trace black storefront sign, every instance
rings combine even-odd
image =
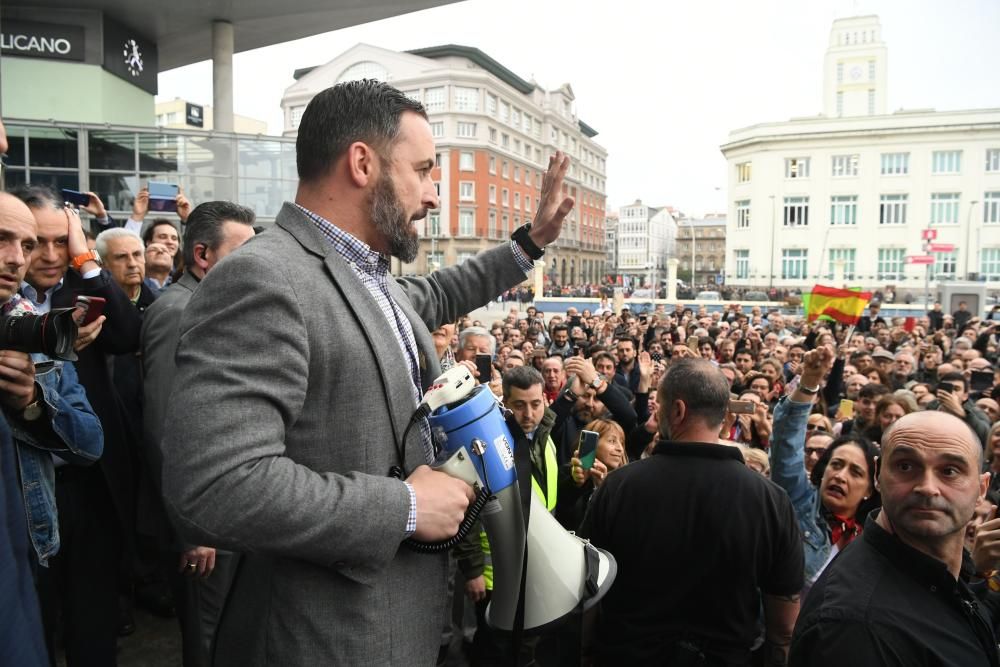
[[[186,103],[186,124],[194,127],[203,128],[204,124],[204,109],[201,105],[197,105],[190,103]]]
[[[5,56],[12,56],[81,61],[85,60],[84,47],[84,29],[80,26],[9,20],[4,20],[0,28],[0,52]]]
[[[155,43],[145,38],[132,29],[105,17],[103,26],[104,38],[104,51],[103,66],[105,70],[152,94],[157,94],[158,64],[157,49]]]

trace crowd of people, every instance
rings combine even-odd
[[[115,665],[118,638],[135,631],[134,605],[179,618],[185,665],[433,664],[444,660],[457,630],[472,665],[833,665],[852,659],[863,665],[998,665],[996,629],[1000,620],[1000,484],[990,474],[1000,470],[1000,323],[962,308],[948,316],[939,305],[913,323],[882,316],[874,302],[855,328],[735,303],[717,312],[681,304],[638,314],[611,308],[606,295],[594,309],[545,314],[526,304],[522,284],[574,205],[562,185],[570,161],[558,152],[549,162],[535,219],[498,247],[426,277],[393,279],[388,257],[411,261],[418,250],[413,223],[439,204],[430,174],[436,152],[424,108],[385,83],[344,83],[317,94],[302,116],[297,143],[298,193],[263,234],[249,209],[232,202],[175,202],[180,222],[148,216],[148,195],[140,193],[127,220],[114,220],[93,192],[81,213],[45,187],[28,185],[0,195],[0,314],[27,318],[71,308],[78,327],[72,359],[0,350],[0,507],[5,519],[0,550],[0,663],[23,665]],[[513,642],[486,622],[494,583],[490,537],[478,526],[449,553],[426,554],[400,546],[410,539],[433,543],[454,536],[474,495],[470,486],[434,468],[435,440],[426,422],[407,426],[436,376],[461,363],[505,405],[515,450],[530,452],[530,490],[560,524],[615,556],[618,577],[595,611],[550,633]],[[506,294],[520,303],[494,322],[465,315]]]

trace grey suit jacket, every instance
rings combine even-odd
[[[158,489],[161,489],[162,457],[161,447],[168,403],[176,369],[174,358],[180,332],[180,319],[199,281],[192,275],[186,272],[181,278],[164,289],[159,297],[145,312],[141,331],[140,344],[144,378],[143,423],[144,438],[152,467],[152,477]]]
[[[446,593],[446,557],[415,554],[401,547],[410,500],[404,484],[386,474],[398,462],[396,446],[414,409],[408,365],[380,309],[346,263],[329,246],[319,230],[294,206],[286,203],[272,229],[241,247],[212,269],[193,296],[182,319],[175,387],[168,410],[163,481],[166,501],[178,527],[190,541],[246,553],[221,621],[215,659],[220,665],[431,665],[435,660]],[[395,299],[414,328],[425,389],[440,370],[429,330],[476,308],[525,278],[505,243],[457,266],[417,279],[401,279],[390,285]],[[418,430],[412,429],[405,448],[409,470],[424,461]]]

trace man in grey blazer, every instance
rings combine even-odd
[[[141,347],[144,379],[143,427],[149,474],[156,484],[157,500],[161,497],[162,443],[168,402],[176,370],[174,358],[180,333],[181,317],[193,293],[204,276],[224,257],[254,236],[255,213],[248,208],[226,201],[214,201],[201,204],[189,215],[183,242],[184,273],[178,281],[170,285],[146,311],[141,332]],[[184,667],[209,666],[211,641],[238,562],[238,555],[209,547],[181,543],[171,531],[161,537],[168,575],[181,628]]]
[[[412,262],[418,248],[414,222],[439,205],[432,178],[436,152],[424,108],[389,85],[368,80],[340,84],[315,96],[302,116],[296,146],[300,182],[295,204],[285,203],[273,227],[220,262],[196,290],[182,318],[175,387],[167,417],[163,479],[167,508],[188,540],[244,553],[216,638],[215,661],[221,665],[432,665],[436,656],[446,594],[447,555],[421,555],[400,546],[408,536],[429,542],[453,536],[473,494],[466,484],[430,469],[430,441],[425,421],[402,438],[419,399],[440,370],[430,332],[521,282],[545,246],[555,240],[574,201],[561,191],[569,160],[558,153],[550,160],[534,222],[515,233],[510,241],[425,278],[395,279],[388,273],[390,255]],[[405,482],[387,474],[400,465]]]

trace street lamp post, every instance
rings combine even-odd
[[[773,287],[774,270],[775,222],[775,195],[769,195],[771,202],[771,238],[770,259],[768,272],[769,282],[769,292]]]
[[[689,218],[689,226],[691,242],[691,287],[693,292],[694,290],[696,282],[695,254],[695,232],[692,218]]]
[[[970,244],[972,226],[971,221],[972,214],[975,206],[978,202],[978,200],[971,200],[967,217],[965,248],[965,274],[966,280],[970,280],[969,261],[972,252],[972,248]]]

